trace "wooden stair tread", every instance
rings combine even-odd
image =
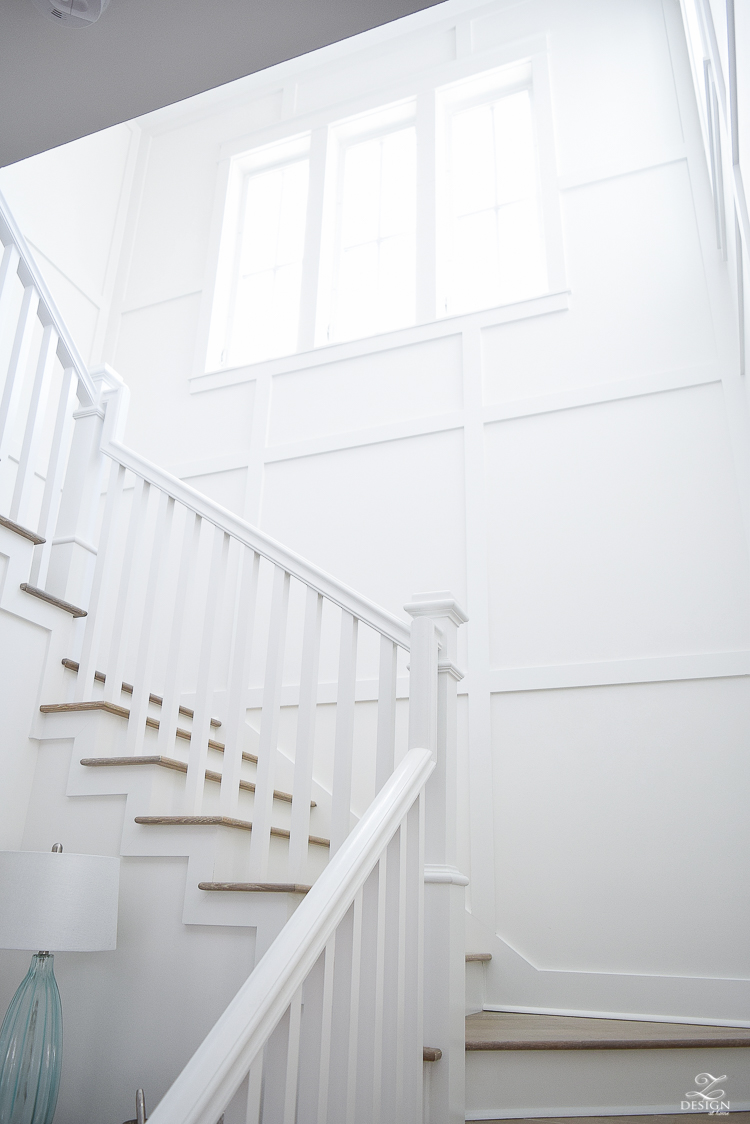
[[[21,583],[20,589],[27,593],[68,612],[75,618],[87,616],[87,611],[68,602],[54,596],[45,591],[33,586],[28,583]]]
[[[144,825],[187,826],[223,826],[251,831],[253,826],[251,821],[246,821],[230,817],[218,816],[136,816],[134,822]],[[309,843],[330,848],[330,840],[309,834]],[[270,827],[270,835],[288,839],[290,835],[289,830],[276,827]]]
[[[233,882],[200,882],[198,888],[207,891],[250,892],[307,894],[311,888],[307,885],[287,883],[255,883]]]
[[[13,521],[6,517],[0,515],[0,525],[25,538],[36,545],[43,545],[47,540],[34,532]]]
[[[492,960],[492,953],[467,953],[465,956],[465,963],[482,962],[488,962]]]
[[[42,704],[39,709],[43,713],[62,713],[69,712],[101,710],[129,719],[130,709],[104,700],[93,700],[84,702],[52,704]],[[175,736],[190,742],[192,736],[191,731],[185,730],[178,727],[175,732]],[[160,721],[147,715],[145,722],[147,727],[158,730],[160,726]],[[207,747],[223,752],[225,751],[225,744],[209,739]],[[243,759],[248,759],[257,763],[257,758],[243,753]]]
[[[724,1047],[750,1047],[750,1029],[720,1026],[607,1019],[552,1015],[483,1011],[466,1017],[466,1050],[561,1050],[670,1049]]]
[[[432,1062],[439,1061],[442,1057],[442,1052],[439,1048],[431,1047],[423,1047],[423,1062]]]
[[[69,658],[64,658],[60,661],[65,668],[72,671],[77,674],[79,670],[79,663]],[[163,697],[151,693],[149,696],[150,703],[159,706],[163,706]],[[194,710],[183,706],[179,706],[179,713],[191,719],[194,717]],[[121,692],[128,694],[132,694],[134,689],[133,685],[125,682],[121,684]],[[95,681],[106,683],[106,674],[100,671],[95,671],[94,676]],[[209,723],[215,728],[219,728],[222,723],[218,718],[212,718]]]
[[[80,764],[87,767],[112,766],[155,765],[186,773],[189,765],[185,762],[162,755],[139,755],[112,757],[90,758],[81,759]],[[211,770],[205,770],[206,780],[221,783],[222,774]],[[256,786],[254,782],[241,779],[238,788],[255,793]],[[274,790],[274,798],[287,802],[292,804],[292,795],[279,790]],[[315,801],[310,801],[311,808],[317,806]]]

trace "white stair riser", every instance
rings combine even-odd
[[[727,1075],[722,1084],[733,1111],[750,1109],[750,1048],[719,1049],[624,1050],[466,1051],[466,1120],[483,1120],[537,1116],[614,1115],[681,1112],[687,1092],[697,1090],[696,1075],[707,1072],[717,1077]]]
[[[466,993],[465,1014],[472,1014],[483,1010],[486,996],[485,991],[486,968],[484,961],[468,961],[465,966],[466,978]]]

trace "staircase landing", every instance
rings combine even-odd
[[[550,1015],[483,1011],[466,1017],[466,1051],[504,1050],[591,1050],[664,1049],[750,1047],[750,1029],[730,1027]]]

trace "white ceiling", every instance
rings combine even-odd
[[[62,27],[40,13],[29,0],[0,0],[0,167],[150,111],[433,5],[437,0],[114,0],[97,23],[81,30]]]

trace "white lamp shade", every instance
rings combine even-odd
[[[92,951],[114,949],[116,945],[120,858],[67,853],[22,851],[0,851],[0,947],[38,951]]]

